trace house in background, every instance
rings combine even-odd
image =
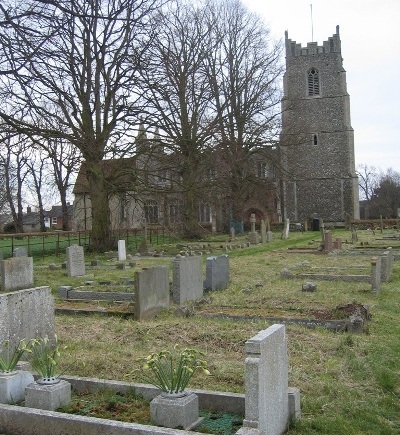
[[[45,212],[45,224],[46,228],[58,230],[62,230],[62,208],[60,204],[56,206],[52,206],[51,210]],[[73,206],[72,204],[67,203],[68,211],[68,222],[67,229],[68,231],[72,230],[72,226]]]
[[[44,224],[46,229],[51,230],[62,230],[62,215],[61,206],[52,206],[51,210],[44,211]],[[26,211],[23,215],[23,229],[25,233],[36,232],[41,232],[40,217],[40,213],[36,211],[32,211],[32,207],[27,207]],[[3,216],[1,228],[4,233],[15,233],[16,231],[14,222],[13,222],[11,215]],[[72,230],[72,222],[73,206],[68,203],[68,230]]]

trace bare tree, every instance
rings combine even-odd
[[[26,164],[26,153],[27,147],[26,138],[22,135],[18,135],[11,133],[9,129],[5,129],[2,133],[0,159],[0,164],[3,170],[5,185],[5,194],[13,220],[14,226],[16,232],[24,232],[23,221],[23,196],[24,184],[28,171]]]
[[[217,42],[217,50],[207,52],[207,72],[214,99],[214,107],[217,114],[218,126],[216,135],[220,185],[224,184],[224,191],[233,218],[241,219],[245,203],[250,196],[255,183],[266,183],[271,177],[259,177],[254,167],[255,162],[254,155],[259,159],[270,163],[270,168],[278,163],[274,148],[279,130],[279,109],[281,97],[279,82],[283,67],[280,61],[281,45],[272,41],[268,29],[257,15],[252,13],[238,0],[225,0],[218,2],[210,0],[207,5],[209,16],[210,38]],[[211,25],[218,22],[218,26]]]
[[[141,92],[137,87],[136,75],[141,66],[141,59],[151,37],[152,15],[163,0],[95,0],[91,2],[56,0],[50,2],[43,0],[29,0],[16,6],[12,15],[4,13],[6,5],[0,11],[3,15],[0,20],[7,23],[0,28],[0,39],[3,45],[0,60],[3,72],[0,85],[0,117],[15,129],[33,138],[61,139],[78,148],[86,162],[86,175],[88,180],[92,211],[92,240],[94,249],[101,250],[109,248],[112,243],[108,194],[110,187],[104,178],[102,159],[117,148],[126,150],[131,143],[126,139],[130,121],[136,117],[138,109],[137,103]],[[18,116],[22,107],[27,110],[24,117]],[[37,119],[45,119],[47,123],[37,123]]]
[[[211,94],[207,76],[205,72],[204,63],[207,51],[211,49],[208,36],[209,27],[205,21],[205,12],[204,8],[191,4],[176,1],[169,8],[158,15],[157,20],[158,27],[146,58],[146,68],[142,70],[143,87],[147,90],[146,94],[148,111],[145,122],[160,129],[159,143],[173,158],[169,159],[169,170],[176,173],[174,179],[182,198],[182,209],[183,236],[187,238],[197,238],[202,234],[198,222],[198,204],[205,168],[205,151],[209,144],[215,125],[215,117],[210,109]]]

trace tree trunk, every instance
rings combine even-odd
[[[92,225],[91,238],[91,245],[93,250],[97,252],[107,251],[113,248],[114,241],[112,237],[110,219],[109,197],[102,169],[101,161],[93,162],[86,161],[87,178],[89,183],[89,191],[91,202]]]

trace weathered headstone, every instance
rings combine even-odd
[[[391,260],[390,257],[390,253],[389,251],[385,251],[381,256],[381,282],[389,282],[391,278],[390,273],[390,264]]]
[[[170,304],[169,285],[169,271],[167,266],[154,266],[135,273],[135,304],[134,315],[136,320],[147,320],[152,319],[161,311],[169,308]]]
[[[230,230],[230,240],[233,241],[235,240],[235,231],[234,227],[231,227]]]
[[[204,282],[204,289],[213,291],[226,288],[229,282],[230,276],[229,259],[228,255],[225,254],[223,255],[208,257],[206,261],[206,278]]]
[[[13,250],[13,257],[26,257],[27,255],[27,251],[26,247],[18,247]]]
[[[331,252],[333,249],[332,235],[331,231],[327,230],[324,233],[324,252],[327,253]]]
[[[84,276],[85,274],[84,251],[82,246],[76,245],[72,245],[66,249],[67,264],[67,268],[68,276],[72,277],[79,276]]]
[[[51,293],[50,287],[37,287],[16,291],[9,293],[0,294],[0,344],[9,339],[11,347],[17,345],[23,338],[27,341],[34,338],[47,336],[50,338],[54,338],[54,299]]]
[[[373,257],[371,260],[371,281],[372,291],[374,292],[378,292],[380,291],[381,283],[381,257]]]
[[[33,275],[33,261],[32,257],[21,256],[23,257],[15,257],[5,260],[1,260],[0,270],[1,276],[1,289],[5,291],[14,291],[33,287],[34,282]]]
[[[243,435],[257,434],[268,435],[280,435],[284,433],[287,427],[289,420],[288,381],[288,359],[285,326],[276,324],[260,332],[245,343],[246,358],[245,397],[245,418],[243,422],[243,427],[236,433]]]
[[[340,238],[336,238],[334,242],[333,243],[333,249],[337,250],[341,250],[342,248],[342,239]]]
[[[118,240],[118,260],[121,261],[126,261],[126,247],[125,240]]]
[[[179,255],[174,259],[173,266],[173,301],[180,305],[188,301],[194,301],[203,298],[202,260],[201,256],[183,256]]]
[[[261,243],[263,244],[267,242],[266,225],[264,220],[261,220]]]

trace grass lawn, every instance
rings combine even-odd
[[[337,333],[320,328],[312,329],[294,325],[287,325],[289,360],[289,385],[301,389],[302,419],[287,431],[292,435],[326,434],[351,435],[400,434],[400,268],[395,261],[393,280],[382,285],[380,293],[373,294],[369,283],[315,281],[318,290],[314,293],[301,292],[304,279],[284,279],[279,275],[283,268],[295,268],[306,260],[310,268],[359,268],[369,274],[372,255],[327,255],[307,252],[307,248],[317,249],[320,239],[319,233],[290,233],[289,240],[281,240],[276,233],[273,243],[255,247],[230,251],[231,282],[226,290],[206,294],[203,303],[188,307],[189,317],[177,317],[174,306],[152,321],[142,322],[116,317],[56,315],[56,329],[60,343],[67,346],[61,362],[68,374],[140,382],[140,376],[126,376],[141,367],[137,359],[155,351],[170,348],[177,344],[183,347],[193,347],[206,352],[211,377],[196,377],[190,387],[244,393],[244,343],[259,331],[271,325],[262,318],[275,316],[284,317],[315,317],[318,311],[333,311],[337,306],[352,303],[368,304],[371,315],[367,333],[356,335]],[[50,285],[55,292],[59,285],[82,285],[82,278],[66,278],[64,270],[49,271],[47,267],[35,267],[35,285]],[[172,270],[172,257],[164,258],[140,259],[136,268],[119,271],[91,271],[94,280],[117,280],[122,276],[133,276],[135,270],[153,264],[168,264]],[[399,241],[383,240],[381,233],[373,235],[371,231],[358,231],[358,246],[369,248],[374,245],[400,246]],[[259,320],[233,321],[221,318],[208,318],[204,315],[220,313],[259,316]],[[334,236],[351,241],[350,231],[334,230]],[[208,241],[216,249],[228,236],[221,236]],[[54,258],[39,261],[44,266]],[[344,251],[352,245],[344,244]]]

